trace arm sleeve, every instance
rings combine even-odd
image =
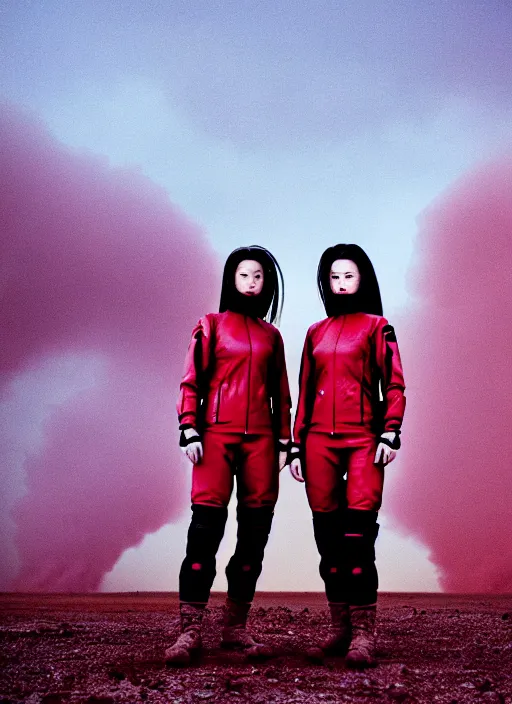
[[[380,318],[374,334],[375,358],[381,376],[385,410],[383,432],[396,432],[400,430],[402,423],[406,404],[404,392],[405,386],[401,361],[394,329],[385,318]]]
[[[299,378],[299,396],[294,425],[294,438],[295,442],[300,443],[309,424],[312,407],[312,402],[311,393],[314,382],[314,362],[312,354],[310,333],[309,335],[309,330],[305,340],[302,354]]]
[[[275,367],[274,387],[272,393],[272,408],[275,415],[274,420],[274,426],[279,438],[283,439],[287,439],[291,438],[291,401],[283,341],[280,333],[276,328]]]
[[[201,399],[205,392],[204,386],[206,371],[210,365],[212,341],[212,325],[209,318],[206,316],[198,322],[193,331],[190,343],[187,351],[177,404],[177,410],[180,427],[186,424],[197,429],[199,406]]]

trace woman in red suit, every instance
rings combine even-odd
[[[405,406],[403,373],[394,330],[384,317],[378,283],[370,260],[360,246],[339,244],[326,250],[321,257],[318,270],[318,287],[328,317],[310,327],[307,333],[301,363],[299,400],[294,429],[292,475],[299,481],[305,481],[308,500],[313,514],[314,535],[321,559],[320,568],[332,617],[332,634],[322,647],[323,651],[345,654],[348,666],[365,667],[373,664],[374,632],[378,583],[374,546],[378,531],[377,515],[381,505],[385,465],[393,460],[400,445],[400,432]]]
[[[192,483],[192,518],[188,534],[187,547],[179,578],[181,633],[178,639],[165,653],[168,663],[187,663],[193,653],[201,647],[201,623],[216,571],[216,554],[224,533],[228,504],[236,476],[238,529],[236,549],[226,568],[228,587],[222,636],[222,646],[243,648],[253,655],[270,654],[268,647],[255,641],[246,629],[246,621],[262,566],[263,555],[269,534],[278,493],[278,474],[284,465],[290,440],[290,398],[282,338],[278,330],[271,324],[278,318],[282,304],[282,274],[274,257],[264,248],[253,246],[234,250],[227,259],[224,270],[219,313],[210,313],[200,320],[193,331],[186,359],[177,407],[181,433],[180,444],[193,464]]]

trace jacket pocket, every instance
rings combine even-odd
[[[207,416],[209,424],[214,424],[221,422],[220,415],[222,403],[222,391],[223,381],[210,390],[208,407],[207,412]]]

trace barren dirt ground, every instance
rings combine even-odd
[[[138,702],[184,704],[200,702],[302,703],[349,702],[440,702],[444,703],[481,702],[512,703],[512,596],[465,596],[422,594],[380,594],[378,625],[378,667],[362,672],[347,671],[342,658],[327,658],[322,665],[309,662],[305,651],[327,634],[328,619],[324,597],[318,594],[259,594],[250,617],[250,629],[275,648],[275,657],[263,662],[248,662],[242,654],[222,651],[218,646],[222,595],[213,595],[204,631],[204,653],[194,665],[180,669],[165,667],[163,652],[178,634],[178,602],[175,594],[134,594],[60,595],[0,594],[0,704],[24,702],[32,704]]]

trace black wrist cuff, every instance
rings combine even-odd
[[[283,443],[280,439],[278,442],[278,452],[289,452],[291,441],[289,440]]]
[[[180,422],[179,429],[179,430],[184,431],[182,430],[190,429],[195,427],[193,424],[189,423],[185,423],[181,424]]]
[[[382,443],[394,450],[396,450],[400,449],[401,445],[400,434],[399,432],[395,432],[395,436],[393,440],[392,441],[386,438],[380,437],[379,439],[379,443]]]
[[[201,442],[201,438],[199,435],[195,435],[187,439],[185,436],[184,430],[194,427],[190,425],[186,426],[188,427],[183,428],[180,435],[179,446],[181,447],[185,447],[194,442]]]
[[[301,451],[301,447],[299,443],[297,443],[290,441],[287,451],[286,465],[288,465],[295,459],[300,458]]]

